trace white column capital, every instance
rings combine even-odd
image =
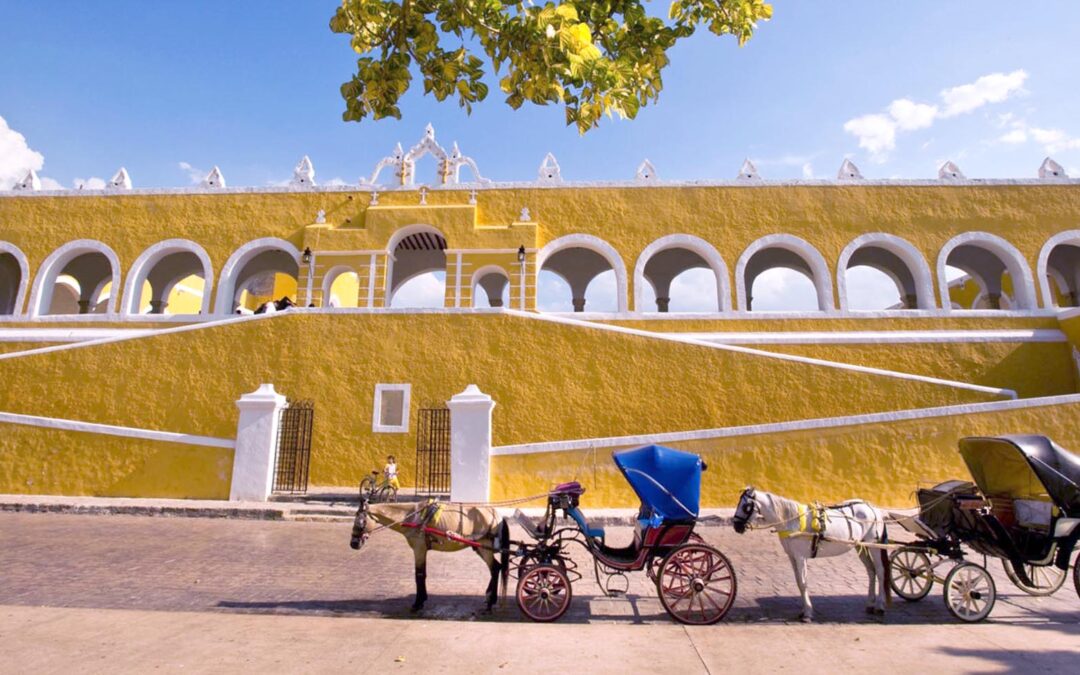
[[[484,393],[474,384],[470,384],[461,392],[453,396],[447,403],[452,412],[456,408],[461,409],[478,407],[490,409],[495,406],[495,401],[488,395]]]
[[[273,385],[269,383],[264,383],[258,387],[255,391],[242,395],[236,402],[237,407],[242,411],[270,407],[279,408],[284,406],[287,401],[286,397],[276,392]]]

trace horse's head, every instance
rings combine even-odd
[[[749,485],[741,494],[737,505],[733,519],[734,528],[737,533],[744,533],[750,524],[755,520],[760,520],[762,516],[757,499],[755,488]]]
[[[370,535],[367,531],[367,527],[369,516],[368,510],[369,500],[365,495],[361,495],[359,507],[355,516],[350,544],[351,548],[358,550],[362,547]]]

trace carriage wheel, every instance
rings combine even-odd
[[[396,501],[396,492],[391,486],[384,486],[376,491],[372,501],[378,503],[388,503]]]
[[[909,549],[900,549],[890,554],[889,561],[891,571],[890,586],[895,593],[906,601],[913,602],[921,600],[931,591],[934,581],[933,566],[928,555],[920,551]]]
[[[737,592],[737,583],[735,573],[729,561],[721,552],[710,546],[702,544],[688,544],[675,549],[664,558],[657,575],[657,587],[659,598],[666,611],[676,620],[684,624],[701,625],[714,624],[723,618],[732,606]]]
[[[531,620],[539,622],[549,622],[557,620],[568,610],[572,597],[571,583],[565,571],[556,565],[544,563],[530,567],[519,579],[516,592],[518,605],[522,613]]]
[[[1073,575],[1074,584],[1078,597],[1080,597],[1080,555],[1078,555],[1076,561],[1074,562]]]
[[[977,622],[986,618],[990,613],[996,600],[996,589],[993,579],[984,567],[970,562],[964,562],[954,567],[946,577],[944,584],[944,595],[946,607],[953,616],[965,622]]]
[[[1025,564],[1024,569],[1033,585],[1025,584],[1017,574],[1011,561],[1007,559],[1002,559],[1002,565],[1011,582],[1022,591],[1033,596],[1050,596],[1063,586],[1068,576],[1067,570],[1062,570],[1055,565],[1041,566]]]

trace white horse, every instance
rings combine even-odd
[[[800,620],[810,622],[813,617],[813,609],[807,589],[806,562],[808,558],[837,556],[856,548],[869,576],[869,587],[866,608],[867,613],[883,616],[886,604],[891,602],[888,577],[890,568],[886,551],[882,547],[875,556],[874,549],[860,544],[883,544],[888,542],[883,513],[863,500],[851,500],[831,507],[815,507],[749,487],[741,494],[734,518],[735,532],[742,533],[749,529],[767,528],[776,532],[791,562],[803,604]]]

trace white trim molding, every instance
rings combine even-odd
[[[1047,407],[1059,405],[1080,404],[1080,393],[1056,396],[976,403],[827,418],[820,418],[734,427],[630,436],[582,439],[492,447],[491,455],[518,455],[539,453],[566,452],[585,449],[619,447],[649,444],[737,437],[796,431],[833,428],[903,421]]]
[[[222,317],[232,313],[232,306],[236,293],[235,284],[237,276],[248,262],[264,251],[280,250],[292,256],[296,261],[299,269],[301,254],[300,250],[289,241],[275,237],[267,237],[251,241],[238,248],[228,259],[222,269],[214,306],[214,312]]]
[[[200,313],[206,315],[210,313],[214,276],[213,267],[209,256],[203,247],[194,241],[183,239],[169,239],[150,246],[137,258],[128,271],[123,297],[122,316],[141,316],[139,304],[141,297],[143,283],[153,269],[163,258],[175,253],[193,253],[199,260],[203,269],[204,288]]]
[[[601,238],[588,234],[577,233],[560,237],[549,242],[538,251],[535,262],[534,282],[539,289],[539,276],[547,259],[559,251],[572,248],[583,248],[591,250],[605,258],[615,273],[617,289],[616,288],[617,312],[628,312],[628,296],[626,268],[621,256],[615,248]]]
[[[960,234],[947,241],[939,253],[937,263],[938,286],[942,305],[951,307],[948,281],[946,277],[946,266],[949,255],[959,246],[970,245],[983,249],[997,256],[1009,272],[1013,287],[1013,298],[1015,302],[1013,309],[1032,310],[1036,309],[1034,282],[1030,268],[1020,251],[1006,240],[996,235],[984,232],[973,231]]]
[[[88,239],[80,239],[66,243],[51,253],[39,266],[31,293],[29,312],[29,317],[34,318],[48,314],[48,307],[51,302],[56,280],[61,274],[68,263],[83,254],[90,253],[101,253],[108,259],[111,270],[111,290],[106,311],[106,315],[115,315],[117,310],[117,300],[120,288],[120,263],[117,254],[108,246],[100,241]]]
[[[644,284],[648,283],[644,275],[644,268],[653,256],[665,250],[679,248],[691,251],[702,257],[709,266],[716,279],[718,307],[717,312],[731,311],[731,296],[728,269],[721,255],[713,245],[699,237],[687,234],[673,234],[659,238],[648,245],[637,258],[634,270],[634,311],[643,312],[643,295]]]
[[[908,241],[894,235],[879,232],[864,234],[855,238],[844,248],[838,260],[837,269],[837,286],[840,310],[848,311],[848,302],[846,274],[851,257],[860,249],[867,246],[881,248],[897,256],[906,266],[914,281],[917,298],[917,309],[932,310],[937,308],[930,269],[925,257]]]
[[[29,283],[29,267],[27,259],[24,253],[15,245],[4,241],[0,241],[0,253],[6,253],[12,255],[15,259],[20,269],[20,273],[19,284],[16,292],[15,303],[12,313],[6,316],[23,316],[25,312],[25,304],[27,288]]]
[[[409,433],[409,417],[411,398],[411,384],[384,384],[380,383],[375,386],[372,426],[372,433]],[[383,424],[381,417],[381,406],[383,393],[392,391],[398,391],[403,392],[402,413],[400,424]]]
[[[1080,247],[1080,230],[1068,230],[1055,235],[1049,238],[1040,250],[1037,262],[1037,276],[1042,299],[1042,308],[1057,308],[1056,299],[1051,291],[1047,277],[1049,273],[1048,264],[1049,257],[1055,247],[1062,244],[1070,244]]]
[[[4,412],[0,412],[0,423],[5,423],[78,432],[101,434],[122,437],[221,448],[235,448],[234,439],[227,439],[111,425],[81,421]]]
[[[746,267],[754,255],[763,250],[770,248],[781,248],[796,254],[806,262],[813,274],[813,281],[817,294],[819,310],[823,312],[834,312],[832,277],[826,260],[814,246],[802,238],[790,234],[778,233],[762,237],[750,244],[739,257],[735,272],[735,280],[738,312],[748,312],[747,299],[750,289],[746,289],[745,278]]]

